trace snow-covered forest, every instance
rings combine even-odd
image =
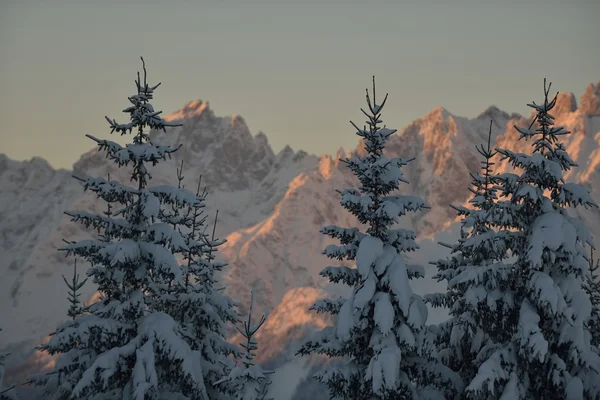
[[[228,154],[206,140],[203,146],[215,150],[201,162],[185,159],[203,143],[181,134],[186,119],[202,104],[194,104],[174,116],[164,117],[154,106],[163,87],[151,82],[144,60],[124,112],[129,120],[107,117],[108,132],[86,135],[97,147],[89,157],[92,166],[108,165],[99,176],[87,173],[95,168],[77,168],[68,176],[89,199],[61,209],[70,227],[54,233],[64,235],[58,251],[67,271],[56,290],[67,305],[34,354],[45,361],[25,374],[4,368],[10,354],[0,354],[0,400],[15,400],[28,394],[50,399],[279,400],[281,387],[293,386],[295,399],[395,400],[406,399],[567,399],[600,399],[600,280],[594,250],[598,205],[591,194],[597,189],[579,179],[569,128],[556,123],[555,111],[564,114],[565,97],[553,91],[551,83],[540,79],[540,92],[531,104],[532,118],[510,117],[493,108],[480,116],[467,144],[474,150],[461,153],[465,168],[454,168],[455,184],[468,181],[449,208],[442,210],[433,190],[427,190],[431,203],[415,192],[413,163],[424,157],[405,130],[401,136],[383,123],[388,99],[372,80],[362,112],[365,123],[351,123],[360,143],[357,150],[318,160],[319,182],[333,182],[335,190],[319,191],[308,207],[325,210],[312,223],[321,231],[307,232],[311,240],[318,234],[319,253],[294,255],[301,266],[328,259],[312,277],[310,268],[295,271],[282,282],[276,271],[290,267],[290,253],[302,248],[304,237],[291,237],[291,243],[274,244],[288,255],[255,260],[248,240],[239,252],[230,249],[262,229],[278,233],[273,221],[225,238],[219,233],[221,223],[227,225],[236,211],[236,202],[209,188]],[[283,198],[305,204],[307,199],[293,190],[304,187],[312,175],[303,171],[289,186]],[[272,164],[299,165],[313,159],[290,149]],[[419,234],[444,230],[451,224],[455,229],[447,241],[425,243]],[[285,368],[304,362],[304,376],[297,389]],[[229,173],[244,180],[252,154],[241,154],[240,168]],[[516,140],[498,140],[499,119],[508,124]],[[304,222],[310,214],[297,205],[290,210],[279,204],[276,213],[292,212]],[[281,334],[288,321],[304,318],[304,322]],[[10,329],[18,319],[2,318],[0,328]],[[419,286],[429,273],[438,286]],[[216,207],[207,207],[212,195],[219,196]],[[287,308],[270,303],[275,295]],[[275,354],[285,354],[285,363],[275,361]]]

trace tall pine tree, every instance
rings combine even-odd
[[[502,201],[497,202],[502,212],[488,214],[488,222],[498,229],[497,233],[473,238],[472,245],[487,245],[493,254],[501,254],[509,248],[511,257],[488,268],[477,268],[464,272],[462,277],[454,279],[468,285],[465,299],[478,314],[475,318],[477,325],[489,338],[489,342],[480,349],[477,358],[480,365],[477,373],[466,389],[466,397],[476,399],[598,399],[600,359],[591,349],[586,328],[591,309],[590,301],[583,289],[583,283],[589,273],[588,264],[584,256],[584,244],[590,241],[590,235],[583,222],[568,215],[566,206],[596,206],[588,192],[578,185],[564,182],[563,172],[576,166],[558,138],[569,133],[562,127],[555,127],[550,112],[556,103],[556,97],[549,98],[549,88],[544,80],[544,99],[542,104],[529,104],[535,111],[535,117],[529,128],[514,127],[519,131],[521,139],[532,139],[533,154],[516,153],[505,149],[495,149],[521,173],[505,173],[495,177]]]
[[[110,215],[89,213],[84,211],[68,212],[72,219],[101,233],[102,238],[70,242],[63,248],[67,254],[83,258],[92,265],[87,274],[102,295],[100,300],[88,308],[88,312],[60,326],[42,350],[59,355],[53,372],[34,378],[34,382],[44,386],[45,392],[55,399],[209,399],[203,378],[201,353],[191,348],[184,336],[179,316],[155,309],[154,287],[167,281],[175,285],[184,285],[184,276],[174,254],[189,251],[185,238],[165,220],[162,210],[175,205],[185,208],[199,206],[204,200],[184,189],[167,186],[150,187],[147,182],[152,178],[146,166],[157,164],[179,148],[151,143],[148,129],[163,130],[174,125],[162,119],[150,103],[158,86],[147,85],[145,64],[143,81],[139,73],[136,82],[136,93],[129,98],[131,105],[124,110],[130,117],[130,121],[122,125],[107,117],[112,133],[134,133],[132,142],[124,147],[112,141],[99,139],[89,135],[109,159],[121,167],[132,166],[131,180],[136,184],[132,187],[113,180],[77,177],[87,190],[115,206]]]
[[[181,326],[183,337],[193,351],[198,351],[201,355],[202,373],[208,396],[212,400],[225,399],[232,394],[227,388],[216,383],[228,375],[234,366],[233,357],[239,357],[239,348],[226,340],[227,323],[236,324],[239,320],[236,310],[236,306],[232,299],[223,294],[223,287],[219,286],[218,273],[228,264],[216,260],[217,250],[226,240],[215,237],[218,217],[216,212],[211,234],[207,234],[207,217],[202,211],[203,204],[189,205],[187,210],[167,210],[165,217],[181,234],[184,239],[186,250],[181,253],[182,284],[174,285],[172,281],[164,281],[153,288],[156,299],[155,308],[176,316]],[[199,179],[196,192],[197,197],[204,200],[207,194],[207,189],[201,190],[201,179]],[[182,166],[178,171],[180,186],[183,179]]]
[[[203,371],[209,385],[209,395],[211,399],[218,399],[216,392],[223,390],[216,382],[228,374],[234,365],[234,360],[229,356],[240,357],[239,348],[226,340],[227,330],[227,324],[238,324],[239,318],[234,301],[223,293],[225,289],[219,281],[219,275],[228,264],[226,262],[217,260],[218,248],[226,243],[226,239],[217,237],[216,232],[218,217],[217,209],[210,236],[204,233],[195,237],[189,237],[188,272],[193,278],[195,284],[191,286],[193,291],[204,298],[204,304],[194,313],[190,323],[198,350],[202,353]]]
[[[455,390],[452,373],[423,351],[424,336],[426,331],[427,309],[421,298],[412,292],[408,279],[423,276],[423,268],[405,263],[404,253],[416,250],[415,233],[410,230],[392,228],[402,215],[427,208],[419,197],[393,194],[401,182],[406,183],[401,170],[408,162],[400,158],[389,158],[384,155],[385,145],[395,130],[381,126],[381,113],[387,99],[387,95],[379,105],[376,101],[375,82],[373,77],[372,102],[367,89],[368,111],[361,110],[367,118],[368,127],[361,129],[352,123],[364,144],[364,155],[356,155],[344,161],[360,182],[359,187],[341,191],[341,205],[367,227],[365,233],[356,227],[325,226],[320,232],[340,241],[342,245],[330,245],[323,252],[330,259],[355,261],[357,267],[331,266],[320,272],[332,282],[347,284],[352,290],[350,297],[334,300],[325,299],[316,303],[311,309],[337,316],[336,325],[327,327],[301,347],[299,354],[322,354],[332,357],[343,357],[348,361],[343,368],[328,367],[316,377],[327,384],[331,397],[356,400],[383,399],[414,399],[436,395],[451,398]]]
[[[497,203],[497,197],[493,171],[495,151],[491,147],[492,124],[490,120],[487,146],[479,145],[475,148],[482,157],[481,173],[471,174],[472,181],[469,189],[474,196],[469,200],[470,207],[452,206],[462,218],[461,227],[461,237],[456,245],[441,244],[450,248],[452,253],[450,259],[441,259],[436,262],[438,273],[435,277],[440,281],[447,281],[448,289],[446,293],[426,295],[426,300],[434,307],[447,307],[451,317],[437,327],[436,343],[439,357],[443,363],[460,374],[466,385],[475,377],[480,364],[478,357],[481,349],[492,344],[489,336],[504,329],[503,325],[495,325],[499,321],[503,321],[504,296],[498,296],[499,283],[503,282],[504,264],[495,262],[507,257],[506,247],[497,244],[503,243],[503,232],[496,233],[492,226],[490,218],[502,212]],[[472,302],[472,298],[485,299],[485,302]]]

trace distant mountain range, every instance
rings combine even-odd
[[[330,262],[320,252],[329,242],[317,232],[326,224],[353,226],[357,222],[341,208],[336,190],[356,186],[356,180],[338,159],[363,150],[360,146],[348,152],[340,149],[334,157],[310,155],[287,147],[275,155],[263,132],[253,136],[242,117],[217,117],[206,102],[195,100],[166,118],[184,125],[165,132],[152,132],[151,138],[161,144],[184,144],[171,160],[151,169],[152,185],[176,183],[176,166],[183,160],[186,187],[195,187],[199,175],[209,190],[206,212],[210,222],[219,208],[218,235],[229,240],[220,253],[231,263],[224,277],[230,295],[240,302],[241,313],[245,311],[251,287],[256,287],[256,310],[270,315],[259,339],[265,349],[261,361],[281,364],[293,356],[290,345],[327,322],[305,309],[317,298],[338,293],[341,288],[328,285],[317,273]],[[48,359],[30,358],[26,366],[16,366],[32,354],[34,345],[51,332],[65,314],[68,307],[62,275],[72,274],[72,261],[56,250],[64,239],[88,238],[88,232],[62,213],[66,210],[103,211],[104,205],[82,189],[71,174],[105,176],[129,182],[129,168],[119,169],[94,148],[83,155],[73,166],[73,171],[55,170],[41,157],[19,163],[0,153],[0,322],[4,330],[0,335],[0,349],[12,348],[13,374],[23,373]],[[437,237],[455,223],[455,213],[448,204],[461,204],[468,200],[469,172],[477,171],[480,165],[474,145],[486,142],[491,119],[493,140],[497,146],[526,152],[529,144],[519,140],[513,125],[529,125],[529,117],[506,113],[492,106],[473,119],[458,117],[443,108],[437,108],[394,134],[388,149],[390,155],[414,159],[403,172],[410,183],[400,190],[424,197],[432,210],[414,215],[403,224],[415,227],[427,250],[414,255],[415,260],[425,262],[446,254],[429,240]],[[578,105],[572,93],[561,93],[554,114],[557,123],[572,131],[566,138],[567,149],[579,166],[566,177],[592,187],[594,197],[600,204],[600,82],[588,86]],[[596,235],[600,235],[600,212],[596,210],[577,211]],[[430,278],[414,283],[421,291],[433,287]],[[93,287],[88,282],[86,296],[93,296]],[[499,171],[509,170],[510,166],[500,162]],[[393,103],[388,103],[387,114],[393,113]],[[96,133],[97,137],[108,138],[108,134]]]

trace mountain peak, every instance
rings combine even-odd
[[[504,119],[508,120],[511,116],[506,112],[501,110],[497,107],[495,105],[491,105],[493,106],[490,106],[482,112],[475,118],[477,119],[481,119],[490,120],[496,121],[500,119]]]
[[[241,126],[247,126],[245,119],[240,115],[236,114],[233,114],[230,119],[230,124],[232,127]]]
[[[213,114],[209,106],[209,102],[198,99],[191,101],[185,105],[179,110],[163,118],[168,122],[190,118],[200,116],[204,114]]]
[[[208,101],[194,100],[186,104],[179,110],[164,118],[181,125],[165,131],[154,130],[149,133],[152,141],[165,145],[185,145],[174,156],[175,161],[185,160],[187,167],[202,173],[206,183],[214,189],[225,190],[244,190],[254,182],[261,181],[269,172],[275,157],[265,134],[261,132],[255,136],[251,132],[244,118],[237,114],[224,117],[216,116],[210,108]],[[105,176],[112,166],[101,154],[94,150],[83,155],[73,167],[77,174],[88,174],[95,168],[94,174]]]
[[[49,164],[47,160],[43,158],[38,156],[35,156],[26,162],[29,164],[38,168],[46,170],[54,171],[54,168]]]
[[[440,106],[433,109],[424,116],[423,119],[445,119],[452,115],[446,108]]]
[[[227,128],[222,131],[226,139],[230,136],[236,137],[236,140],[243,140],[248,144],[252,142],[253,136],[244,118],[240,115],[234,114],[229,118],[225,118],[222,120],[224,124],[227,124]]]
[[[56,170],[49,164],[47,160],[39,156],[35,156],[28,160],[18,161],[11,158],[6,155],[7,154],[0,153],[0,173],[4,171],[5,169],[20,168],[26,169],[32,171],[38,171],[49,172],[54,173]]]
[[[269,144],[268,139],[268,137],[261,131],[260,131],[255,135],[254,139],[257,144],[257,145],[266,146]]]
[[[568,114],[577,110],[577,102],[575,97],[573,93],[567,92],[560,92],[557,97],[556,105],[552,111],[552,115],[556,117]]]
[[[280,159],[284,159],[294,155],[294,151],[289,145],[285,145],[283,149],[277,154],[277,158]]]
[[[585,93],[581,97],[579,110],[583,113],[592,116],[600,116],[600,81],[595,84],[592,83],[587,86]]]

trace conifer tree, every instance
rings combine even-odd
[[[497,320],[500,303],[494,301],[484,306],[478,303],[473,305],[470,300],[476,293],[493,293],[499,289],[493,283],[500,282],[503,265],[495,263],[507,257],[506,248],[496,245],[502,238],[502,233],[497,233],[493,230],[490,217],[501,211],[497,203],[497,189],[494,183],[493,158],[497,154],[491,147],[492,121],[490,121],[487,146],[479,145],[475,147],[482,158],[481,173],[471,174],[472,181],[469,189],[473,196],[469,201],[470,207],[452,206],[462,218],[461,225],[461,236],[457,244],[451,245],[439,243],[451,249],[451,258],[436,261],[438,273],[435,277],[439,281],[447,281],[448,289],[444,294],[428,294],[425,299],[434,307],[447,307],[450,312],[450,319],[437,326],[436,344],[438,355],[444,364],[460,374],[465,383],[469,384],[476,374],[479,366],[478,354],[483,347],[490,345],[489,334],[496,329],[502,330],[503,326],[493,326]],[[480,281],[471,281],[467,279],[475,274],[481,275]]]
[[[387,142],[395,130],[380,126],[382,111],[387,99],[387,95],[379,105],[376,100],[374,77],[372,100],[367,89],[368,111],[361,110],[367,118],[368,128],[360,129],[352,122],[364,144],[364,155],[355,155],[344,161],[360,182],[359,187],[341,191],[341,205],[367,227],[365,233],[356,227],[325,226],[320,232],[340,241],[341,245],[330,245],[323,252],[330,259],[356,261],[356,268],[332,266],[326,268],[320,273],[332,282],[345,284],[351,287],[353,293],[347,298],[319,300],[312,308],[318,312],[333,314],[337,317],[336,325],[325,328],[317,335],[302,346],[298,353],[304,355],[315,353],[335,357],[343,357],[347,362],[343,368],[328,367],[316,376],[318,380],[327,384],[331,397],[356,400],[387,399],[412,399],[430,397],[435,393],[451,398],[460,383],[449,370],[422,351],[426,331],[427,309],[421,298],[412,292],[408,279],[423,276],[423,267],[406,264],[404,253],[416,250],[415,233],[410,230],[392,228],[402,215],[427,208],[419,197],[393,194],[401,182],[406,183],[401,170],[410,160],[385,157],[384,150]]]
[[[555,127],[551,113],[557,97],[549,98],[550,87],[544,80],[544,99],[542,104],[529,104],[535,111],[535,117],[529,128],[516,127],[522,139],[532,139],[532,154],[517,153],[504,149],[496,149],[519,173],[504,173],[494,177],[500,197],[506,199],[497,203],[501,212],[488,214],[488,220],[498,231],[494,233],[483,234],[470,239],[469,246],[485,246],[496,260],[507,248],[511,257],[484,268],[470,268],[454,278],[455,282],[467,285],[465,301],[473,311],[477,326],[490,339],[480,348],[477,358],[479,366],[477,373],[466,388],[466,397],[472,399],[597,399],[600,394],[598,390],[600,359],[591,349],[586,326],[591,310],[590,300],[582,288],[589,273],[583,245],[590,242],[589,232],[582,221],[568,215],[566,207],[577,206],[596,207],[589,193],[579,185],[565,182],[562,173],[575,165],[558,138],[569,133],[562,127]]]
[[[173,285],[171,281],[164,281],[153,286],[155,302],[153,307],[175,316],[181,326],[183,336],[191,349],[200,353],[203,378],[208,396],[211,400],[226,399],[229,394],[226,388],[215,383],[228,375],[234,365],[233,357],[239,356],[238,347],[226,341],[227,323],[236,324],[238,320],[236,305],[232,299],[222,293],[223,288],[219,286],[217,273],[228,264],[215,260],[218,249],[226,240],[215,237],[218,215],[217,210],[210,237],[206,232],[208,225],[206,225],[207,216],[203,212],[203,204],[194,204],[184,210],[177,208],[165,210],[165,218],[183,237],[186,248],[181,254],[182,285]],[[199,178],[195,196],[205,201],[207,194],[207,189],[201,189],[201,178]],[[177,172],[180,187],[183,180],[183,162]]]
[[[77,274],[77,261],[75,258],[74,264],[73,271],[74,269],[73,276],[71,282],[67,281],[67,280],[63,274],[63,279],[69,290],[68,298],[70,305],[67,314],[70,317],[74,320],[75,318],[83,312],[83,308],[79,299],[80,294],[78,292],[83,286],[87,282],[87,278],[82,281],[79,280],[79,274]]]
[[[260,321],[255,325],[252,320],[254,296],[254,290],[252,290],[248,317],[244,324],[244,330],[238,329],[241,335],[246,339],[246,343],[240,344],[244,350],[244,356],[239,365],[232,369],[228,376],[218,381],[217,384],[226,385],[229,391],[235,394],[235,400],[274,400],[270,398],[267,398],[268,388],[271,383],[267,376],[275,371],[262,370],[262,367],[254,363],[255,352],[258,348],[257,343],[254,337],[265,321],[265,316],[261,317]]]
[[[205,378],[209,385],[209,394],[211,399],[219,399],[217,392],[224,390],[215,383],[220,379],[228,374],[234,364],[232,357],[239,357],[240,353],[238,347],[226,340],[227,330],[227,324],[238,324],[239,318],[234,301],[223,293],[224,288],[219,281],[219,275],[228,264],[224,261],[217,261],[218,248],[226,243],[226,239],[217,237],[216,232],[219,212],[217,209],[210,236],[196,228],[196,236],[188,237],[188,246],[190,250],[188,254],[188,272],[194,283],[190,287],[199,296],[204,299],[204,303],[192,316],[189,331],[193,333],[198,349],[201,353]]]
[[[124,110],[130,117],[129,123],[121,124],[107,117],[112,133],[126,134],[134,133],[132,142],[124,147],[110,140],[103,140],[87,134],[118,167],[132,167],[131,180],[136,186],[128,186],[117,181],[91,177],[75,177],[83,183],[84,188],[115,207],[109,214],[94,214],[83,211],[67,213],[72,219],[101,233],[101,238],[69,242],[63,249],[67,254],[83,258],[92,265],[87,274],[102,295],[100,301],[90,306],[87,312],[60,326],[48,342],[40,348],[51,354],[59,355],[53,372],[32,378],[32,382],[44,386],[44,392],[54,399],[190,399],[209,400],[204,382],[200,352],[191,348],[184,336],[179,317],[154,308],[153,288],[166,282],[181,286],[184,276],[174,254],[188,251],[185,238],[165,220],[163,210],[172,206],[199,207],[204,200],[184,189],[165,185],[152,187],[147,184],[151,178],[148,165],[155,165],[179,148],[151,143],[148,129],[163,130],[175,124],[164,121],[150,103],[159,84],[150,87],[146,80],[146,68],[143,60],[144,75],[142,80],[139,73],[135,82],[137,91],[129,99],[131,105]]]

